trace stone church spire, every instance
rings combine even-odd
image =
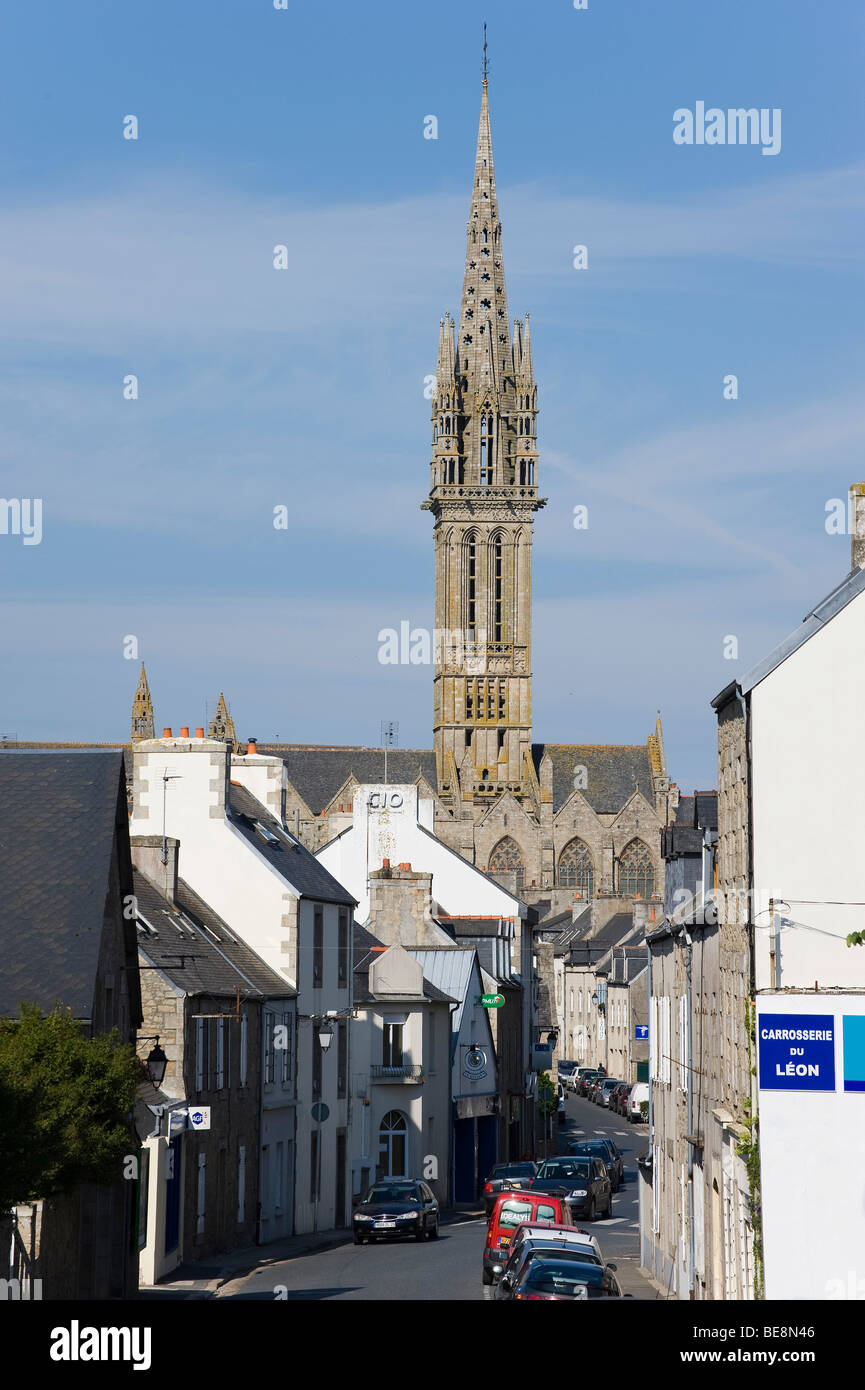
[[[144,663],[142,662],[140,677],[133,701],[131,721],[131,733],[130,737],[133,744],[154,737],[154,717],[152,701]]]
[[[234,724],[222,692],[220,692],[216,712],[209,724],[208,737],[212,739],[223,740],[230,740],[236,747],[237,739]]]
[[[430,497],[421,505],[433,513],[436,556],[436,641],[434,689],[434,737],[440,794],[454,805],[467,799],[481,804],[507,790],[520,797],[531,797],[536,783],[531,766],[531,552],[533,513],[545,503],[537,494],[536,396],[527,316],[511,340],[493,159],[487,79],[484,72],[458,331],[448,315],[440,324],[435,393],[432,400],[433,448]]]

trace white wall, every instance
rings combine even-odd
[[[782,926],[780,937],[780,987],[865,986],[865,949],[846,948],[845,937],[865,924],[865,908],[834,903],[865,903],[865,800],[865,740],[861,731],[865,704],[865,594],[859,596],[751,691],[752,733],[755,912],[765,908],[770,895],[789,902],[782,914],[817,930]],[[767,912],[757,917],[755,954],[758,988],[771,987]]]
[[[865,994],[758,994],[758,1029],[775,1014],[835,1015],[835,1091],[779,1091],[759,1088],[760,1145],[766,1297],[770,1299],[825,1300],[854,1296],[865,1300],[865,1092],[844,1092],[841,1016],[865,1014]]]
[[[381,868],[386,857],[394,868],[400,863],[410,863],[413,870],[432,873],[432,896],[443,912],[452,915],[513,917],[519,914],[521,904],[494,881],[421,829],[432,803],[420,801],[417,785],[365,785],[358,787],[354,800],[354,827],[317,852],[319,860],[358,900],[357,919],[364,923],[369,916],[368,872]]]

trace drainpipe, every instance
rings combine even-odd
[[[688,1211],[689,1233],[688,1279],[689,1296],[692,1301],[694,1297],[695,1281],[694,1188],[693,1183],[693,1042],[692,1015],[692,958],[693,944],[687,926],[683,923],[683,932],[686,944],[685,966],[686,980],[687,1033],[688,1041],[686,1064],[686,1140],[688,1148]]]

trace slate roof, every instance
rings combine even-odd
[[[288,779],[302,797],[313,814],[319,815],[341,788],[351,774],[359,784],[384,783],[385,749],[359,746],[302,746],[275,744],[258,744],[258,753],[280,757],[286,766]],[[392,783],[413,784],[421,774],[435,789],[437,782],[435,756],[432,750],[387,749],[387,780]]]
[[[681,796],[674,813],[674,822],[676,826],[685,826],[689,828],[701,828],[718,829],[718,793],[714,791],[695,791],[693,795]]]
[[[365,928],[355,922],[354,935],[355,978],[354,997],[355,1003],[367,1003],[375,1001],[369,987],[369,969],[377,955],[388,949]],[[423,976],[424,998],[431,1002],[445,1002],[451,1004],[458,1002],[445,993]]]
[[[581,793],[597,813],[618,813],[637,788],[650,804],[654,804],[648,746],[532,744],[532,757],[539,779],[541,760],[546,753],[552,759],[554,811],[558,811],[574,792],[574,768],[580,765],[586,767],[586,786]]]
[[[48,1012],[59,998],[81,1021],[90,1019],[104,924],[103,920],[115,835],[120,835],[121,871],[127,881],[131,880],[122,757],[117,751],[18,752],[7,749],[0,756],[0,991],[0,1016],[18,1017],[20,1001],[31,1000]],[[130,966],[130,1001],[134,1018],[139,1001],[132,922],[126,944]]]
[[[488,937],[495,938],[501,936],[501,925],[503,920],[510,924],[509,919],[496,917],[454,917],[441,914],[434,914],[434,919],[436,923],[455,937]]]
[[[178,880],[177,907],[172,905],[136,868],[133,874],[138,908],[138,945],[153,966],[159,966],[178,988],[189,994],[227,995],[233,998],[238,989],[243,997],[296,996],[297,991],[230,930],[221,918],[182,880]]]
[[[248,842],[260,853],[302,897],[356,907],[356,901],[309,850],[291,835],[247,789],[231,782],[228,814],[229,818]],[[276,843],[268,842],[254,826],[257,821],[276,839]]]
[[[599,962],[611,949],[627,942],[635,931],[632,912],[615,913],[596,934],[588,938],[583,934],[572,942],[570,948],[570,960],[572,964],[587,965]]]
[[[718,830],[718,801],[717,792],[707,792],[696,792],[690,796],[681,796],[675,811],[675,822],[664,829],[661,836],[661,853],[666,860],[685,855],[702,855],[704,829]]]

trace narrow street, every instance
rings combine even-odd
[[[390,1241],[359,1247],[350,1242],[340,1247],[274,1263],[224,1284],[217,1294],[218,1299],[307,1301],[334,1300],[395,1301],[428,1300],[490,1300],[493,1290],[482,1284],[481,1271],[486,1223],[482,1218],[459,1218],[442,1224],[438,1241]],[[636,1156],[646,1147],[646,1125],[632,1125],[605,1110],[568,1094],[566,1099],[567,1119],[556,1127],[556,1140],[562,1153],[572,1140],[603,1135],[612,1137],[624,1154],[625,1182],[613,1199],[613,1217],[595,1221],[591,1227],[606,1257],[614,1263],[624,1293],[636,1299],[654,1299],[656,1294],[637,1271],[639,1247]]]

